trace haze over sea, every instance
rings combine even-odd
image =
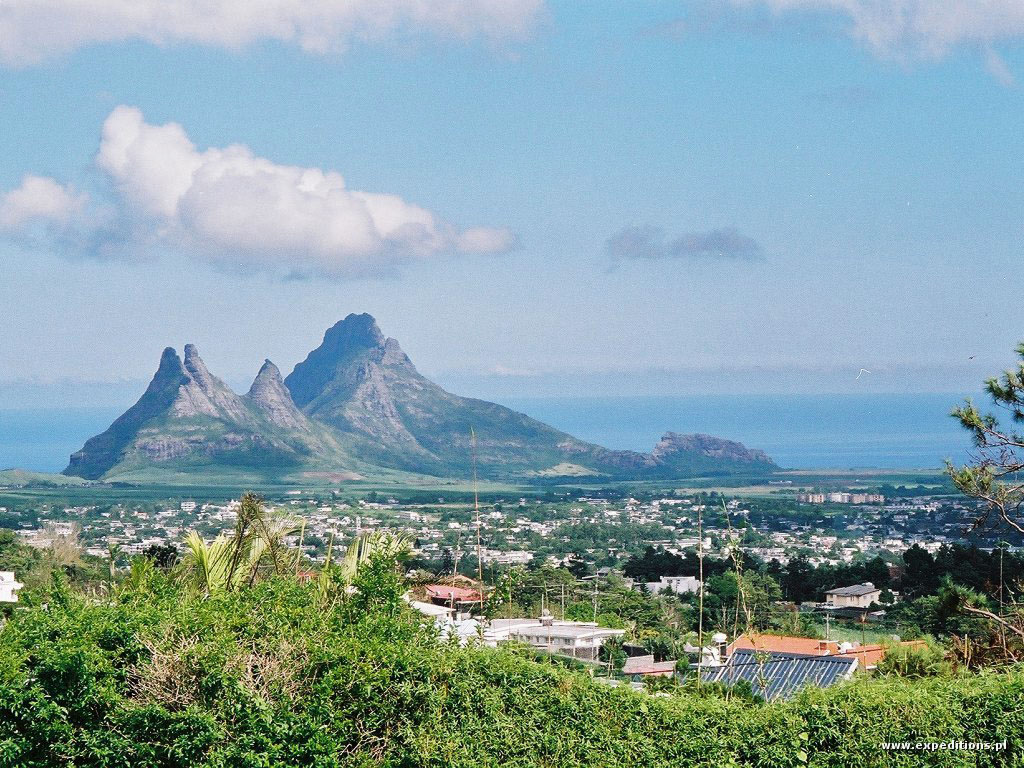
[[[911,469],[940,467],[945,458],[963,459],[969,446],[969,436],[948,415],[951,408],[963,400],[964,394],[919,394],[757,395],[701,395],[666,397],[502,398],[501,403],[582,438],[614,449],[650,450],[664,431],[703,432],[744,442],[748,447],[763,449],[784,467],[815,468],[878,468]],[[70,453],[80,448],[86,439],[105,430],[122,409],[102,408],[0,410],[0,468],[16,467],[52,473],[64,469]]]

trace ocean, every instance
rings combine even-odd
[[[963,400],[964,394],[791,395],[555,398],[502,398],[499,402],[581,438],[615,449],[649,450],[665,431],[702,432],[732,439],[765,451],[782,466],[808,469],[855,468],[921,469],[941,467],[944,459],[963,460],[970,445],[968,434],[948,415],[951,408]],[[104,430],[120,414],[116,408],[69,408],[56,410],[0,410],[0,469],[15,467],[52,473],[64,469],[71,452],[80,448],[87,438]]]
[[[702,395],[669,397],[529,398],[506,400],[502,403],[586,440],[617,449],[649,451],[665,431],[706,433],[742,442],[748,447],[765,450],[780,466],[811,469],[862,468],[917,469],[942,467],[945,459],[963,460],[970,445],[969,435],[948,413],[965,398],[965,394],[920,394],[762,395]],[[980,396],[974,395],[976,403],[984,402]]]

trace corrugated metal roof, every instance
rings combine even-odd
[[[867,583],[844,587],[835,588],[827,591],[825,595],[856,596],[861,596],[875,592],[880,590],[868,581]]]
[[[703,667],[700,672],[703,680],[731,685],[743,680],[748,681],[756,694],[768,700],[790,697],[806,685],[827,687],[851,676],[858,664],[857,658],[850,656],[820,656],[774,652],[760,652],[741,648],[732,654],[725,665],[718,667]]]
[[[653,654],[643,656],[627,657],[621,672],[626,675],[669,674],[675,670],[676,665],[676,661],[672,660],[661,662],[655,662]]]

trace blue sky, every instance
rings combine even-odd
[[[476,9],[457,30],[449,17],[410,20],[363,35],[341,30],[327,49],[271,33],[223,41],[180,29],[134,27],[110,41],[83,23],[79,39],[43,41],[31,52],[4,39],[41,21],[0,9],[0,130],[7,149],[0,157],[0,248],[0,390],[12,405],[38,384],[87,405],[97,398],[95,386],[129,391],[153,372],[162,347],[197,343],[212,371],[241,387],[268,356],[287,372],[334,322],[350,312],[371,312],[426,373],[468,394],[663,394],[699,392],[962,391],[1006,366],[1021,337],[1018,270],[1024,196],[1020,178],[1023,55],[1024,17],[983,19],[957,32],[933,33],[912,0],[895,33],[886,14],[863,16],[871,0],[519,3],[519,16],[495,18],[486,0],[446,0],[438,5]],[[235,187],[193,185],[173,213],[160,212],[146,195],[177,183],[179,142],[193,143],[181,162],[219,169],[231,144],[248,147]],[[348,189],[393,195],[416,208],[387,215],[431,225],[388,235],[377,216],[367,241],[347,231]],[[291,167],[338,172],[346,183],[338,208],[295,203]],[[127,167],[110,158],[138,136],[149,136],[158,158],[146,166]],[[255,191],[243,187],[256,157],[273,165],[272,186]],[[180,142],[157,127],[178,123]]]

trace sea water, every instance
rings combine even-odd
[[[969,435],[949,416],[950,409],[964,400],[964,394],[757,395],[650,397],[534,398],[502,399],[502,403],[585,440],[616,449],[650,450],[665,431],[700,432],[735,440],[767,452],[780,466],[804,468],[877,468],[912,469],[941,467],[945,459],[963,460],[970,445]],[[51,410],[0,410],[0,469],[13,467],[50,472],[63,470],[71,453],[80,448],[89,437],[103,431],[120,413],[114,408],[71,408]]]

